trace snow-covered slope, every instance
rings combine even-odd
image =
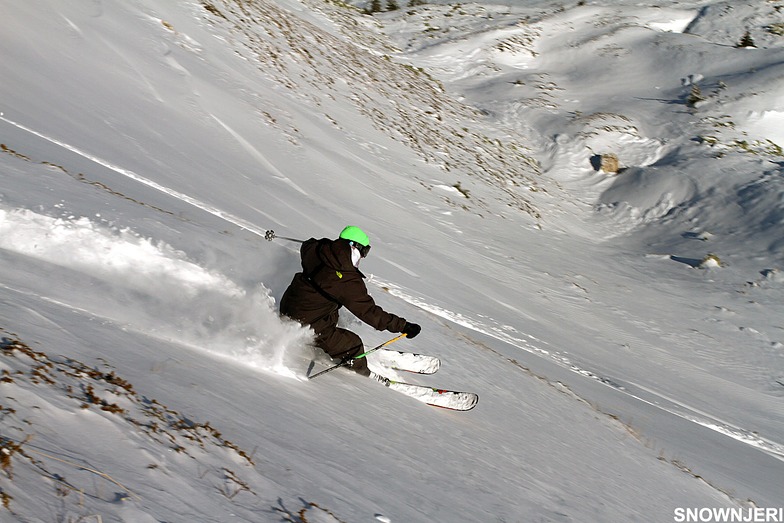
[[[784,397],[782,114],[781,2],[633,2],[527,3],[519,5],[433,3],[370,16],[345,4],[298,1],[67,2],[38,0],[5,6],[0,39],[0,317],[1,521],[469,521],[672,521],[679,508],[770,508],[782,505]],[[299,265],[295,242],[263,239],[267,229],[287,238],[332,237],[346,224],[360,224],[370,235],[374,251],[362,264],[379,305],[423,326],[422,335],[394,347],[439,355],[443,365],[435,376],[398,376],[413,382],[479,392],[480,404],[467,414],[434,409],[342,370],[307,383],[306,371],[329,363],[310,346],[310,331],[278,318],[275,304]],[[342,320],[373,346],[389,338],[347,316]],[[613,153],[622,165],[618,175],[599,169],[599,156]],[[747,29],[757,48],[735,48]],[[700,263],[712,252],[721,262]]]

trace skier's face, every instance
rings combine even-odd
[[[352,263],[357,269],[359,266],[359,264],[362,258],[360,251],[352,244],[351,251],[352,259]]]

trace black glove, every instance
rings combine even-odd
[[[407,322],[404,327],[402,333],[406,335],[409,338],[413,338],[417,336],[421,331],[421,327],[417,324]]]

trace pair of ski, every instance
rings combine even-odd
[[[471,392],[462,392],[396,381],[371,372],[371,377],[393,390],[400,392],[432,406],[459,411],[466,411],[471,409],[478,403],[478,395]],[[387,342],[356,357],[361,359],[371,353],[376,354],[378,364],[386,368],[419,374],[433,374],[440,369],[440,359],[434,356],[394,350],[383,348],[405,335],[402,335]],[[309,377],[311,379],[341,367],[350,364],[350,359],[326,369]]]

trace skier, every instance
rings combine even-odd
[[[300,251],[302,271],[295,274],[292,281],[280,300],[280,313],[312,327],[316,334],[316,345],[332,357],[344,360],[363,353],[363,341],[354,332],[338,327],[339,309],[344,306],[359,319],[378,330],[385,330],[395,333],[405,333],[408,338],[414,338],[421,330],[420,326],[383,310],[370,296],[363,280],[365,277],[359,269],[359,261],[368,255],[370,244],[368,236],[357,226],[346,226],[336,240],[311,238],[303,243]],[[350,359],[351,369],[363,376],[370,376],[366,358]]]

